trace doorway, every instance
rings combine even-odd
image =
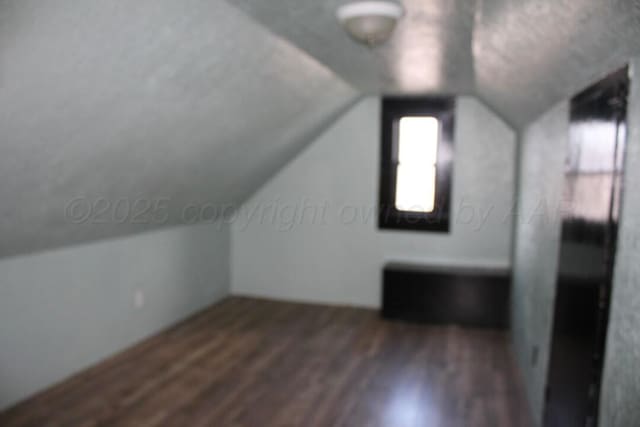
[[[562,229],[550,358],[546,392],[545,427],[597,426],[599,397],[604,357],[622,188],[626,134],[626,108],[629,83],[628,72],[626,67],[585,90],[571,100],[569,145],[565,161],[562,212]]]

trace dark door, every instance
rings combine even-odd
[[[599,396],[607,329],[620,204],[626,135],[626,101],[628,90],[627,68],[615,73],[576,96],[571,100],[569,144],[565,167],[562,214],[562,235],[559,264],[545,414],[545,425],[551,427],[596,426]]]

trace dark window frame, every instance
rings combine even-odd
[[[382,99],[381,118],[381,150],[378,228],[386,229],[443,232],[449,232],[450,226],[454,133],[455,97],[386,97]],[[436,167],[435,210],[429,213],[400,211],[395,208],[395,203],[398,155],[398,121],[404,116],[426,116],[435,117],[440,123],[440,129]]]

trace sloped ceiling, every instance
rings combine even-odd
[[[241,202],[263,182],[363,93],[448,93],[476,95],[519,129],[554,104],[640,53],[640,1],[631,0],[403,0],[407,13],[390,42],[373,50],[351,41],[335,20],[335,8],[347,0],[85,0],[0,0],[0,257],[211,218],[225,206]],[[184,212],[189,206],[205,206],[205,210]]]
[[[558,102],[569,97],[595,81],[629,62],[630,58],[640,54],[640,0],[485,0],[478,3],[474,36],[474,51],[477,91],[480,96],[517,126],[526,125]]]
[[[371,50],[348,39],[335,20],[335,9],[346,0],[234,0],[234,4],[279,34],[317,58],[362,91],[369,93],[434,93],[474,94],[491,106],[515,127],[523,127],[557,102],[625,63],[632,55],[640,53],[640,1],[634,0],[402,0],[407,13],[393,37],[386,45]]]
[[[227,204],[240,202],[311,139],[311,135],[357,99],[356,91],[313,58],[279,38],[224,1],[209,0],[139,0],[133,1],[77,0],[0,0],[0,257],[211,218]],[[204,210],[184,210],[191,205],[204,206]]]
[[[472,51],[472,41],[475,7],[474,0],[402,0],[407,13],[391,39],[384,45],[370,49],[350,39],[338,22],[335,15],[338,6],[349,1],[343,0],[233,0],[234,4],[275,32],[311,54],[365,93],[442,92],[469,94],[474,92],[474,75]]]

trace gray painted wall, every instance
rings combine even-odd
[[[622,209],[613,291],[601,403],[600,425],[604,427],[625,427],[640,424],[640,214],[640,134],[640,58],[636,58],[631,64],[632,82],[629,100],[627,152],[626,161],[625,190]]]
[[[276,298],[377,307],[380,302],[381,269],[386,260],[441,264],[484,265],[506,267],[510,266],[515,147],[515,133],[477,100],[467,97],[459,98],[456,113],[456,126],[452,230],[450,234],[379,231],[376,225],[380,139],[379,134],[379,98],[369,97],[360,102],[260,189],[239,211],[232,226],[232,293],[266,296]]]
[[[229,282],[229,226],[217,223],[212,224],[175,228],[136,236],[66,248],[34,255],[11,258],[0,261],[0,410],[153,334],[228,294]],[[144,293],[144,305],[138,309],[134,301],[137,290]]]
[[[541,422],[553,313],[561,220],[559,210],[562,195],[564,158],[569,134],[568,101],[559,104],[525,129],[521,135],[519,150],[518,205],[518,217],[516,224],[513,271],[512,320],[512,333],[516,354],[523,376],[533,414],[537,423]],[[539,349],[537,364],[532,361],[534,346]]]

